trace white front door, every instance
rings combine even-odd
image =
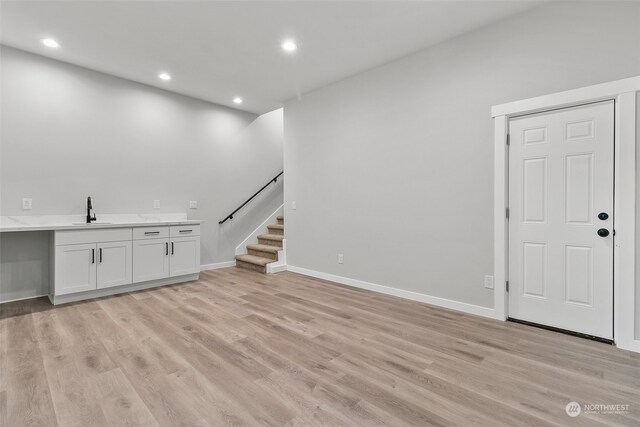
[[[613,340],[613,328],[614,124],[614,101],[605,102],[535,114],[512,119],[509,123],[510,146],[509,151],[509,317]]]

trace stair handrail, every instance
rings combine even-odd
[[[275,177],[270,180],[259,190],[248,199],[232,212],[219,222],[219,226],[228,220],[233,218],[233,215],[237,212],[264,190],[271,184],[276,182],[279,177],[285,173],[282,171],[275,176]]]

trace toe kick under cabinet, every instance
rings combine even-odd
[[[52,278],[50,298],[54,304],[74,301],[185,281],[198,279],[200,267],[200,225],[171,226],[70,230],[55,231],[52,243],[51,258]]]

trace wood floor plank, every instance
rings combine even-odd
[[[611,346],[524,325],[488,319],[290,273],[267,275],[235,268],[203,272],[197,281],[53,307],[43,298],[0,305],[0,425],[15,426],[221,426],[315,426],[520,425],[633,426],[640,424],[640,356]],[[629,411],[615,414],[584,413],[574,419],[564,412],[569,402],[629,405]]]
[[[208,378],[222,393],[226,393],[230,399],[235,399],[243,404],[253,417],[262,422],[279,425],[289,421],[293,417],[282,404],[271,396],[259,394],[259,390],[252,386],[252,381],[255,377],[239,368],[228,363],[211,349],[199,342],[194,341],[187,333],[173,323],[173,317],[179,317],[178,312],[171,316],[162,315],[157,303],[154,301],[147,306],[147,298],[140,304],[131,299],[123,299],[130,304],[142,321],[146,323],[149,328],[156,327],[159,335],[163,338],[165,344],[176,348],[193,367],[202,375]]]
[[[6,343],[6,398],[7,426],[21,426],[25,425],[44,426],[55,424],[57,421],[41,353],[37,343],[37,334],[33,322],[32,314],[28,311],[22,314],[5,319],[7,331]]]
[[[142,347],[134,346],[124,349],[120,350],[112,356],[116,361],[146,406],[160,425],[176,425],[209,426],[208,422],[204,420],[192,404],[190,399],[185,396],[181,396],[174,393],[171,379],[157,363],[147,354]]]
[[[100,406],[108,421],[111,425],[132,426],[158,426],[159,424],[155,419],[149,409],[137,393],[124,373],[118,368],[97,375],[92,388],[92,397]]]
[[[87,376],[79,366],[82,362],[72,352],[49,357],[45,354],[43,358],[48,385],[51,392],[53,403],[59,424],[65,426],[75,426],[79,427],[91,425],[107,425],[107,419],[103,412],[99,401],[93,398],[92,391],[94,376]]]
[[[225,393],[220,391],[220,387],[201,374],[193,368],[189,368],[188,370],[175,373],[170,376],[172,383],[172,391],[177,395],[189,400],[189,402],[202,417],[212,426],[249,426],[257,424],[254,418],[248,413],[247,409]]]

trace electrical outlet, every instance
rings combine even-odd
[[[296,201],[292,201],[291,205],[292,209],[292,210],[296,210],[297,208]]]
[[[489,275],[485,275],[484,278],[484,287],[488,289],[494,289],[494,276]]]
[[[31,210],[32,208],[32,198],[23,198],[22,201],[22,209],[25,210]]]
[[[338,262],[339,264],[343,264],[344,262],[344,255],[341,253],[339,253],[338,256]]]
[[[189,208],[192,209],[197,209],[197,201],[190,201],[189,204]]]
[[[160,209],[160,200],[154,200],[153,203],[153,208],[156,209]]]

